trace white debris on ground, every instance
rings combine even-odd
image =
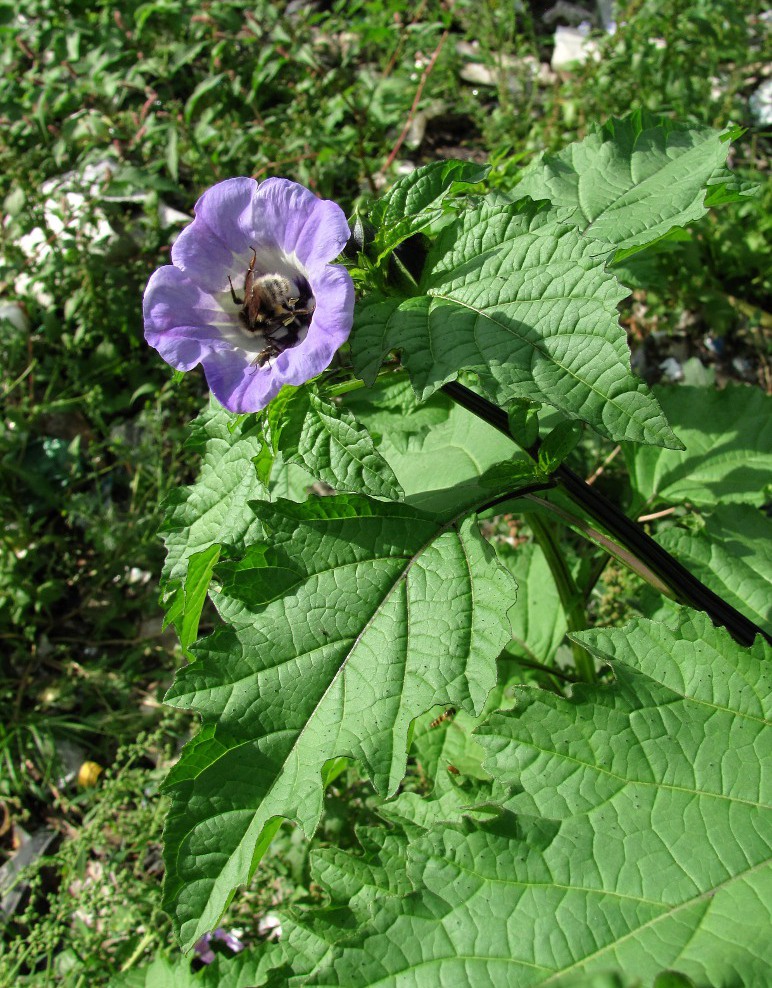
[[[139,189],[118,195],[107,194],[106,190],[119,169],[119,163],[113,158],[106,157],[77,170],[70,171],[42,183],[44,225],[35,227],[14,242],[30,262],[27,271],[22,270],[13,281],[13,293],[18,297],[34,295],[36,302],[45,307],[53,306],[55,300],[35,275],[35,270],[55,249],[64,250],[75,247],[79,243],[87,243],[91,250],[106,251],[128,233],[132,237],[131,229],[121,232],[112,225],[104,208],[105,204],[144,204],[151,191]],[[159,200],[157,204],[158,222],[164,229],[190,223],[192,217]],[[3,307],[4,316],[18,326],[21,317],[14,315],[9,306],[19,305],[10,301]],[[6,228],[13,221],[8,216],[5,221]]]
[[[558,26],[555,33],[555,44],[550,65],[553,71],[560,71],[567,70],[576,65],[581,65],[591,58],[596,61],[600,61],[600,53],[597,41],[589,37],[591,26],[587,21],[575,27]]]
[[[759,85],[749,98],[749,107],[751,115],[756,125],[760,127],[767,127],[772,126],[772,78],[768,78]]]

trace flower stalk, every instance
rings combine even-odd
[[[628,518],[617,506],[563,463],[552,475],[571,500],[607,531],[626,550],[634,555],[672,591],[673,599],[706,613],[714,624],[725,627],[737,642],[746,646],[752,645],[756,636],[761,635],[772,644],[772,637],[712,591],[661,546],[636,522]],[[441,389],[458,403],[516,442],[510,431],[508,417],[504,410],[457,382],[450,382]],[[538,444],[527,451],[533,457],[538,453]],[[663,589],[655,583],[656,590]]]

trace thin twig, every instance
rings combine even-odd
[[[637,519],[638,523],[642,523],[654,520],[671,515],[676,511],[676,507],[674,506],[657,512],[639,516]]]
[[[604,460],[585,482],[589,485],[591,485],[601,476],[605,469],[621,451],[621,446],[617,444],[614,448]]]
[[[446,27],[426,67],[423,72],[417,88],[416,93],[403,129],[384,166],[382,171],[387,172],[397,155],[407,136],[418,106],[425,85],[443,46],[449,35],[449,28]]]

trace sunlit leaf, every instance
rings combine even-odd
[[[495,682],[495,659],[510,637],[506,613],[514,598],[514,586],[471,519],[444,524],[407,506],[342,495],[303,502],[252,503],[272,542],[251,546],[240,560],[216,568],[223,589],[213,599],[227,625],[193,649],[198,660],[179,672],[166,702],[201,712],[204,725],[168,777],[174,799],[166,830],[166,896],[186,945],[215,925],[234,888],[248,880],[282,817],[296,820],[309,835],[315,830],[322,807],[321,773],[326,762],[337,756],[357,757],[379,791],[393,793],[404,775],[410,723],[425,710],[442,703],[479,712]]]
[[[202,457],[198,477],[193,485],[173,491],[166,501],[166,514],[162,531],[167,553],[162,579],[165,584],[181,580],[186,572],[189,557],[215,544],[240,545],[245,538],[253,538],[260,530],[259,524],[248,504],[250,498],[263,496],[266,491],[259,481],[253,461],[263,446],[262,433],[257,415],[237,416],[224,410],[213,399],[209,407],[193,422],[185,450]]]
[[[418,402],[408,382],[403,381],[387,386],[354,393],[347,402],[378,437],[378,450],[394,471],[409,503],[424,510],[450,512],[471,500],[480,499],[482,488],[474,483],[498,462],[509,461],[525,464],[526,460],[511,440],[442,394],[436,394],[424,405]]]
[[[629,446],[625,451],[632,484],[638,496],[638,509],[662,501],[673,503],[689,502],[699,506],[711,506],[721,502],[739,502],[761,505],[768,499],[772,476],[772,399],[757,388],[733,384],[721,391],[709,388],[680,386],[655,388],[655,394],[684,444],[685,450],[663,450]]]
[[[706,215],[705,199],[710,187],[711,203],[736,199],[739,195],[726,193],[726,184],[733,179],[725,167],[729,145],[720,132],[707,127],[687,127],[639,111],[622,120],[612,119],[581,142],[572,143],[556,154],[545,154],[527,172],[514,194],[549,200],[553,205],[574,210],[574,220],[585,236],[598,240],[623,256],[665,237],[674,227],[683,227]]]
[[[511,203],[493,196],[443,229],[431,250],[415,297],[406,298],[371,295],[358,306],[351,341],[355,370],[366,382],[373,382],[385,355],[397,349],[420,398],[427,398],[464,368],[478,373],[481,388],[500,404],[519,397],[552,404],[572,418],[584,420],[606,437],[675,447],[679,445],[645,384],[631,374],[625,334],[618,321],[617,304],[628,293],[605,268],[596,244],[583,238],[575,227],[559,222],[553,214],[528,203]]]
[[[390,466],[375,447],[371,436],[348,410],[303,389],[297,389],[282,406],[282,417],[271,427],[275,435],[274,443],[281,451],[286,462],[300,465],[311,474],[339,491],[355,492],[397,500],[403,492]]]
[[[706,520],[704,530],[692,531],[679,527],[670,528],[657,535],[657,541],[677,558],[696,576],[724,600],[762,628],[772,631],[772,521],[759,510],[747,505],[718,505]]]
[[[430,162],[400,179],[386,194],[375,203],[371,212],[371,220],[376,229],[376,244],[380,256],[384,256],[411,235],[428,226],[442,215],[445,202],[455,195],[469,190],[486,178],[489,168],[473,162],[450,159]]]
[[[399,900],[381,898],[372,920],[357,936],[336,946],[307,984],[360,986],[445,983],[451,985],[598,985],[619,971],[622,982],[686,984],[764,987],[772,958],[768,933],[772,884],[768,766],[772,752],[768,664],[772,651],[764,642],[745,650],[701,615],[682,611],[674,627],[640,621],[622,629],[583,632],[582,641],[599,659],[614,662],[614,685],[580,689],[570,701],[542,690],[522,689],[515,711],[496,715],[477,733],[489,753],[486,768],[515,791],[498,820],[434,828],[408,846],[407,874],[417,891]]]

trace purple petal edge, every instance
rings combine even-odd
[[[259,185],[250,178],[236,178],[219,183],[204,193],[196,203],[194,221],[181,233],[172,251],[173,264],[160,268],[151,276],[142,299],[146,339],[170,365],[183,371],[202,363],[211,390],[223,406],[233,412],[257,411],[265,407],[285,384],[299,385],[325,370],[337,349],[348,339],[353,320],[354,286],[346,268],[328,263],[340,254],[350,235],[343,210],[333,201],[320,200],[304,187],[285,179],[271,178]],[[307,281],[316,304],[304,340],[258,366],[254,358],[263,346],[260,336],[247,334],[229,297],[229,276],[239,292],[252,256],[250,248],[256,249],[256,269],[263,273],[280,273],[301,283]]]

